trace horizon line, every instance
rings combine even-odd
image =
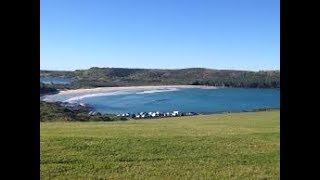
[[[239,69],[229,69],[225,68],[219,69],[220,68],[215,69],[213,68],[195,67],[176,68],[147,68],[129,67],[104,67],[106,66],[101,67],[95,66],[94,66],[87,68],[71,69],[67,70],[69,69],[41,69],[40,67],[40,71],[71,71],[84,70],[88,70],[94,68],[100,68],[119,69],[136,69],[153,70],[175,70],[192,69],[205,69],[212,70],[233,71],[249,71],[253,72],[266,71],[280,71],[280,67],[279,69],[261,69],[257,70]]]

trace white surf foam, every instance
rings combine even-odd
[[[202,87],[199,88],[203,89],[219,89],[221,87],[213,86],[206,86]]]
[[[168,87],[167,88],[163,88],[139,90],[132,90],[122,91],[124,90],[119,91],[119,90],[108,92],[103,92],[103,90],[92,94],[88,92],[86,93],[74,94],[70,96],[68,95],[57,94],[53,95],[49,95],[42,97],[42,100],[50,102],[59,101],[67,102],[71,103],[73,102],[77,102],[83,99],[88,98],[94,97],[109,96],[119,95],[132,94],[148,94],[165,92],[176,91],[183,89],[184,88]],[[196,87],[194,88],[207,89],[217,89],[221,87],[207,86],[209,87]]]
[[[133,92],[117,91],[115,92],[108,92],[102,93],[86,94],[82,95],[69,98],[63,102],[70,102],[68,103],[77,101],[87,98],[96,97],[107,96],[120,95],[129,94]]]
[[[176,91],[179,89],[175,88],[172,88],[168,89],[163,89],[149,90],[144,91],[140,92],[135,93],[137,94],[149,94],[163,92]]]

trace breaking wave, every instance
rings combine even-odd
[[[87,94],[73,97],[69,98],[63,102],[73,102],[81,100],[85,98],[97,97],[106,96],[121,95],[127,94],[131,94],[132,92],[121,91],[118,91],[114,92],[109,92],[101,93]]]
[[[83,94],[83,93],[78,94],[74,94],[70,96],[68,95],[58,95],[60,94],[52,95],[48,95],[44,97],[42,97],[42,100],[49,102],[52,102],[59,101],[72,103],[81,101],[82,99],[95,97],[110,96],[122,95],[133,94],[141,95],[144,94],[149,94],[165,92],[176,91],[182,90],[179,88],[171,87],[169,88],[163,88],[144,90],[136,90],[118,91],[104,92],[102,91],[91,94],[92,93],[87,93]],[[201,89],[218,89],[218,87],[213,87],[207,86],[209,87],[198,87]]]
[[[140,92],[135,93],[137,94],[149,94],[163,92],[176,91],[180,90],[176,88],[171,88],[169,89],[163,89],[149,90],[144,91]]]
[[[64,100],[64,102],[70,102],[68,103],[79,101],[86,98],[98,97],[105,96],[125,95],[128,94],[147,94],[163,92],[173,91],[177,91],[179,89],[175,88],[172,88],[168,89],[162,89],[150,90],[146,90],[141,92],[133,91],[123,91],[107,92],[103,92],[91,94],[87,94],[75,96]]]

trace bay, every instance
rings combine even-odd
[[[160,89],[128,91],[123,90],[119,91],[79,94],[73,94],[65,96],[54,95],[55,97],[50,99],[62,101],[82,103],[88,104],[96,111],[104,113],[113,113],[117,114],[122,113],[155,112],[155,111],[166,112],[178,111],[185,112],[211,113],[229,111],[241,111],[252,110],[262,108],[280,108],[280,89],[263,89],[229,88],[220,88],[206,89],[202,88],[180,89],[170,88],[168,89]]]

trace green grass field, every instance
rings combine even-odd
[[[240,113],[206,115],[148,120],[133,120],[122,122],[54,122],[40,123],[41,128],[40,147],[41,145],[40,160],[41,179],[166,179],[280,179],[280,111],[275,111]]]

